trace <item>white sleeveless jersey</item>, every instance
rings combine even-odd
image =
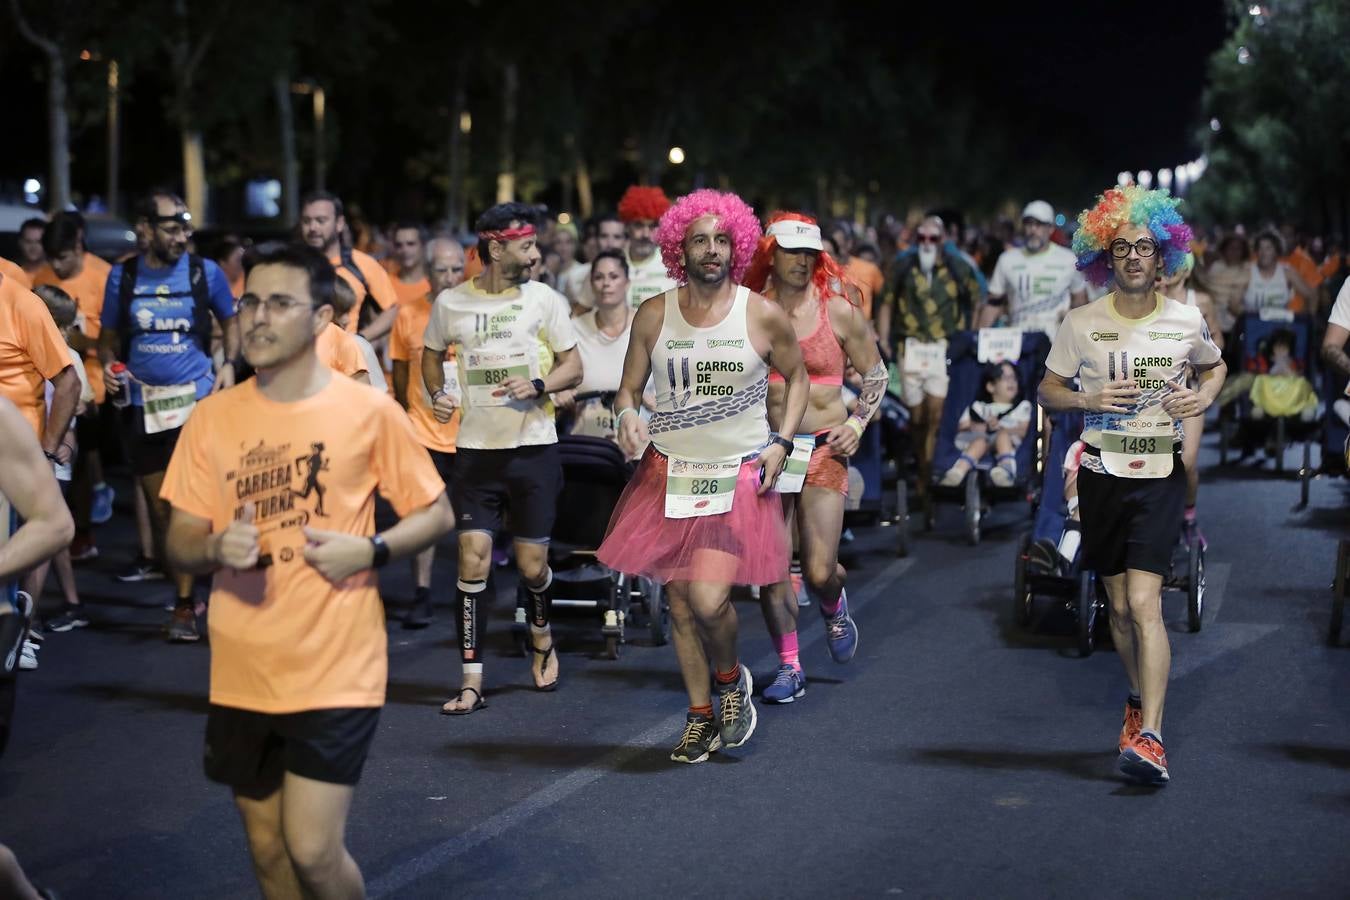
[[[1243,300],[1244,308],[1249,312],[1257,312],[1264,308],[1286,308],[1293,295],[1283,264],[1277,264],[1275,272],[1269,279],[1261,274],[1258,264],[1253,262],[1250,266],[1250,277]]]
[[[689,325],[681,312],[676,289],[664,294],[664,324],[652,353],[652,378],[656,394],[656,410],[648,426],[652,442],[662,454],[701,462],[754,454],[766,444],[769,436],[766,405],[768,366],[755,350],[750,339],[748,325],[749,289],[739,286],[729,312],[719,324],[702,328]]]

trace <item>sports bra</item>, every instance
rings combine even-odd
[[[828,301],[817,299],[818,316],[816,328],[807,337],[798,339],[810,383],[814,385],[842,386],[844,367],[844,354],[829,322]],[[775,370],[771,370],[768,377],[770,383],[785,383],[785,378]]]

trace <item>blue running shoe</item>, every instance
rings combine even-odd
[[[846,592],[841,590],[838,608],[833,616],[826,614],[822,605],[822,614],[825,619],[827,646],[832,659],[837,663],[845,663],[851,660],[856,652],[858,641],[858,630],[848,611]]]
[[[781,664],[772,683],[767,686],[762,693],[762,698],[764,702],[772,704],[787,704],[803,697],[806,691],[804,674],[790,664]]]
[[[90,521],[94,524],[105,524],[112,518],[115,493],[112,487],[105,483],[93,489],[90,516]]]

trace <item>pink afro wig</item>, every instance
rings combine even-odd
[[[684,240],[691,223],[706,216],[716,216],[720,226],[729,234],[732,244],[730,275],[732,282],[740,283],[756,251],[761,229],[753,209],[734,193],[725,193],[710,189],[701,189],[679,198],[661,217],[655,234],[667,272],[680,285],[688,282],[687,274],[681,259]]]

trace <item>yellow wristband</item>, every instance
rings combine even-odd
[[[865,425],[854,417],[849,417],[844,424],[851,428],[855,433],[860,440],[865,429]]]

